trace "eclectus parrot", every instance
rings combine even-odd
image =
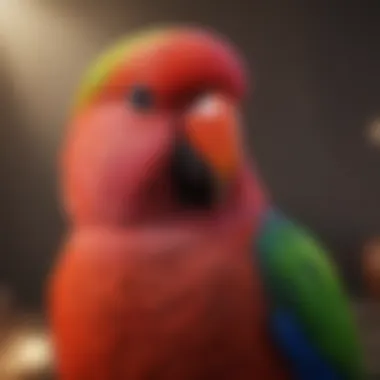
[[[247,89],[247,75],[243,61],[230,43],[212,32],[193,27],[171,27],[138,34],[135,38],[122,41],[100,58],[84,79],[69,122],[69,129],[62,153],[62,196],[70,227],[52,276],[49,290],[50,318],[59,378],[63,380],[253,380],[331,380],[360,379],[362,375],[361,350],[348,299],[324,250],[307,232],[283,216],[272,204],[245,147],[239,110]]]

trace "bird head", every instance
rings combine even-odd
[[[68,213],[76,224],[126,224],[188,212],[211,213],[232,202],[243,176],[245,156],[240,127],[239,108],[246,91],[247,80],[243,62],[231,44],[215,33],[192,27],[158,29],[141,33],[118,43],[104,54],[87,73],[80,87],[69,123],[68,134],[63,150],[63,195]]]

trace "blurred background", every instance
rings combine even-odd
[[[362,329],[367,350],[369,372],[380,377],[380,311],[374,298],[370,299],[362,269],[364,246],[380,232],[380,2],[363,0],[339,2],[280,0],[191,0],[91,0],[0,0],[0,290],[0,379],[45,379],[52,361],[43,316],[45,282],[64,232],[64,221],[57,197],[56,155],[64,132],[65,118],[77,84],[84,70],[102,50],[122,35],[155,23],[192,22],[213,27],[233,40],[244,53],[252,71],[252,91],[245,108],[250,145],[266,182],[276,202],[284,211],[315,231],[330,249],[350,292]],[[380,250],[372,246],[371,255],[380,263]],[[380,280],[380,264],[372,274]],[[372,259],[367,266],[373,268],[376,261]]]

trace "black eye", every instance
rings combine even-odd
[[[131,90],[130,94],[129,99],[131,103],[136,109],[141,110],[148,110],[152,108],[154,104],[154,97],[152,92],[150,88],[146,86],[140,85],[135,85]]]

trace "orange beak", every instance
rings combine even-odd
[[[220,94],[207,94],[196,100],[195,102],[187,112],[185,116],[185,134],[188,142],[194,150],[210,168],[217,178],[223,182],[227,182],[233,179],[241,162],[242,156],[240,138],[238,125],[239,121],[238,114],[236,106],[232,100]]]

